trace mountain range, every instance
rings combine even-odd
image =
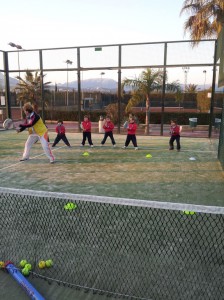
[[[117,90],[117,83],[118,82],[113,79],[109,78],[93,78],[91,79],[82,80],[81,83],[81,89],[91,91],[95,91],[108,92],[115,93]],[[78,82],[76,81],[72,81],[68,83],[68,89],[71,90],[76,89],[77,91],[78,86]],[[17,79],[10,77],[9,76],[10,84],[10,89],[14,89],[18,81]],[[58,83],[57,85],[57,89],[60,90],[67,90],[67,82],[63,83]],[[4,85],[4,76],[0,71],[0,90],[3,89]],[[205,88],[207,89],[211,87],[210,83],[205,85],[197,85],[198,90],[201,91]],[[51,90],[55,90],[55,85],[51,84],[47,87]],[[216,85],[216,91],[218,92],[222,92],[224,88],[218,88]],[[184,84],[181,84],[181,87],[184,88]],[[125,88],[126,91],[130,90],[129,88]]]

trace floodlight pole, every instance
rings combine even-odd
[[[72,65],[73,62],[72,61],[68,59],[68,61],[67,59],[65,63],[67,64],[67,89],[66,102],[66,106],[68,106],[68,101],[69,103],[68,98],[68,65]]]
[[[18,45],[14,43],[10,42],[9,44],[8,42],[8,45],[17,49],[18,50],[17,53],[18,67],[19,75],[19,79],[20,77],[20,57],[19,50],[23,50],[23,49],[21,45]],[[23,116],[22,104],[20,100],[20,108],[21,114],[21,118],[22,120]]]

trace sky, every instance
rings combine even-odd
[[[31,49],[63,47],[91,45],[163,41],[182,40],[188,36],[184,36],[183,26],[187,15],[179,16],[183,2],[182,0],[174,0],[170,1],[164,0],[82,0],[9,0],[11,1],[0,0],[1,6],[1,10],[0,27],[1,25],[0,46],[0,50],[10,50],[9,41],[20,45],[25,49]]]
[[[7,0],[0,0],[1,13],[0,22],[1,33],[0,36],[0,50],[10,51],[16,49],[9,46],[8,43],[12,42],[23,47],[23,49],[41,49],[63,47],[74,47],[134,43],[158,42],[169,41],[180,41],[189,39],[188,34],[184,34],[184,23],[188,16],[187,14],[180,15],[181,10],[184,0],[108,0]],[[66,68],[65,63],[66,59],[72,59],[75,66],[75,58],[70,56],[70,52],[64,53],[53,59],[50,52],[48,56],[45,50],[44,65],[47,68]],[[46,79],[53,82],[66,82],[66,72],[58,74],[51,72]],[[191,81],[190,76],[199,78],[200,83],[204,82],[203,70],[199,70],[199,75],[189,71],[189,82]],[[170,72],[172,80],[180,79],[183,83],[184,79],[184,74],[181,67],[178,75],[174,74]],[[126,60],[129,55],[133,62],[141,59],[137,52],[123,56]],[[117,72],[111,72],[107,71],[104,77],[117,79]],[[39,59],[39,54],[37,53],[35,58],[33,54],[30,58],[31,64],[36,62],[38,69]],[[17,53],[12,53],[10,59],[14,66],[18,65],[17,60]],[[94,75],[90,72],[82,72],[82,79],[90,78]],[[23,53],[21,53],[20,58],[21,69],[27,69],[28,68],[23,61]],[[87,52],[86,56],[90,61],[95,62],[95,56],[91,57]],[[69,80],[77,76],[75,72],[69,75]],[[130,75],[123,70],[122,76],[128,76]],[[29,56],[29,52],[24,53],[27,61]],[[183,50],[182,58],[184,62],[185,55]],[[211,70],[207,70],[207,75],[211,74]],[[100,76],[99,70],[94,76]],[[137,76],[134,70],[132,76]],[[154,50],[155,56],[158,50]],[[102,58],[106,50],[101,55]],[[29,62],[29,68],[32,68]],[[33,65],[33,69],[37,68]]]

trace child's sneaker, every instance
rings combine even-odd
[[[116,145],[116,144],[114,144],[113,146],[115,149]]]
[[[138,150],[138,147],[135,147],[135,150]]]
[[[90,145],[91,148],[95,147],[93,146],[95,145]]]
[[[123,145],[122,149],[126,149],[128,147],[124,146]]]

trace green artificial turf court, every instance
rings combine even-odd
[[[52,258],[55,263],[53,268],[41,274],[72,284],[84,284],[82,276],[86,275],[88,279],[86,286],[99,288],[98,282],[104,282],[113,291],[121,281],[123,287],[130,286],[126,293],[150,299],[148,295],[156,295],[156,300],[163,300],[166,294],[166,299],[178,300],[181,283],[185,288],[182,299],[204,299],[214,287],[217,292],[211,300],[217,300],[216,295],[222,295],[219,282],[207,289],[207,283],[216,275],[218,280],[224,276],[221,258],[223,250],[215,250],[213,259],[208,266],[204,263],[215,249],[222,249],[223,235],[222,216],[199,213],[187,215],[181,210],[174,211],[140,207],[109,204],[92,203],[76,200],[78,209],[70,212],[63,209],[68,200],[43,197],[39,198],[29,192],[31,196],[27,198],[14,197],[2,198],[1,209],[5,217],[1,219],[6,232],[1,238],[1,260],[8,259],[9,252],[17,263],[23,258],[29,258],[35,267],[35,272],[40,272],[37,267],[38,261],[45,257]],[[26,133],[17,134],[13,131],[0,131],[0,165],[1,187],[30,190],[114,197],[141,200],[197,204],[223,207],[224,181],[224,173],[217,158],[218,141],[200,138],[181,138],[182,151],[169,151],[169,137],[137,136],[139,150],[135,150],[131,144],[127,149],[122,149],[126,135],[115,135],[117,147],[113,148],[109,139],[102,148],[100,142],[104,136],[97,134],[92,135],[94,149],[88,146],[80,147],[82,137],[81,133],[68,133],[67,136],[72,146],[70,149],[61,142],[53,150],[56,157],[56,163],[51,165],[44,154],[39,142],[33,146],[30,160],[23,162],[18,161],[22,156],[23,148],[27,137]],[[102,297],[91,292],[87,293],[66,287],[57,287],[55,279],[53,281],[54,291],[43,284],[41,279],[32,278],[28,279],[49,299],[89,299],[94,300],[105,299],[105,292]],[[5,287],[4,296],[8,299],[24,299],[13,283],[13,289],[8,287],[7,273],[1,272],[0,277]],[[136,282],[132,289],[126,278]],[[50,131],[50,139],[52,143],[56,135]],[[138,290],[142,283],[145,288],[140,295]],[[218,245],[212,245],[216,238],[220,241]],[[112,286],[104,279],[111,278]],[[193,279],[186,282],[186,277]],[[192,263],[194,256],[198,258]],[[108,291],[108,287],[101,289]]]
[[[218,139],[213,140],[201,138],[181,138],[182,152],[168,150],[169,137],[137,136],[139,150],[135,151],[131,143],[127,149],[122,149],[126,135],[115,135],[117,147],[113,148],[109,138],[103,147],[100,146],[103,134],[92,134],[94,148],[84,147],[80,147],[82,137],[81,133],[68,133],[67,136],[72,146],[70,149],[61,141],[53,150],[56,160],[55,164],[51,165],[43,152],[39,142],[32,147],[30,161],[20,162],[27,134],[23,133],[17,134],[13,131],[0,131],[0,166],[1,186],[25,189],[93,195],[161,201],[223,206],[224,182],[224,173],[217,158]],[[52,143],[56,135],[50,131],[50,139]],[[84,156],[83,152],[88,152],[89,156]],[[153,157],[147,158],[147,153]]]

